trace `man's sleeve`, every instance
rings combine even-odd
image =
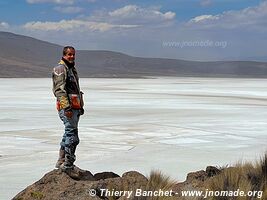
[[[65,89],[67,72],[64,66],[62,65],[58,65],[60,66],[56,66],[53,70],[52,76],[53,82],[53,92],[55,96],[60,103],[60,109],[70,108],[70,103],[68,97],[68,95]]]

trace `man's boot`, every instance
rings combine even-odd
[[[66,152],[65,157],[65,161],[63,165],[61,165],[61,170],[67,174],[72,178],[76,180],[80,180],[81,178],[81,174],[79,168],[78,168],[73,164],[76,159],[76,157],[73,153],[75,152],[76,147],[72,148],[71,149],[72,154],[68,154],[68,152]]]
[[[65,152],[64,148],[60,148],[59,153],[59,157],[57,162],[55,166],[55,168],[60,168],[60,166],[64,164],[65,158]]]
[[[73,169],[74,165],[72,164],[75,162],[76,158],[75,154],[76,146],[72,145],[68,146],[66,146],[65,149],[65,160],[63,166],[64,169]]]

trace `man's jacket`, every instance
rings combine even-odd
[[[53,87],[53,92],[55,96],[57,99],[57,108],[58,110],[63,109],[81,109],[83,106],[82,92],[80,91],[78,74],[76,69],[74,65],[69,64],[67,61],[61,60],[56,67],[55,66],[52,73]]]

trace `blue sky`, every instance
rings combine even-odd
[[[149,57],[162,57],[192,60],[267,60],[266,40],[267,30],[267,1],[259,0],[155,0],[146,1],[142,0],[131,1],[127,0],[9,0],[0,0],[0,31],[7,31],[30,36],[43,40],[63,45],[71,44],[78,49],[86,49],[109,50],[123,52],[134,56]]]

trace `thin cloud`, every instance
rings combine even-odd
[[[23,27],[28,30],[47,31],[65,31],[74,32],[81,31],[79,32],[92,31],[97,31],[104,32],[112,29],[123,28],[134,28],[138,26],[136,25],[120,25],[105,23],[98,22],[94,22],[79,20],[62,20],[58,22],[30,22],[26,23]]]
[[[175,18],[176,14],[173,12],[169,11],[164,13],[159,11],[158,9],[152,8],[145,8],[135,5],[128,5],[110,12],[107,14],[111,17],[118,20],[123,20],[130,21],[141,22],[162,21],[172,20]]]
[[[198,16],[190,20],[187,24],[188,25],[193,27],[196,26],[204,28],[213,28],[211,27],[219,28],[234,29],[232,28],[249,27],[251,29],[260,27],[265,29],[265,28],[267,24],[266,17],[267,19],[267,1],[265,1],[254,7],[249,7],[245,9],[237,11],[227,11],[217,15],[204,15]]]
[[[63,20],[56,22],[46,21],[48,22],[35,21],[26,23],[23,27],[28,30],[55,31],[73,31],[77,32],[90,31],[97,31],[104,32],[115,29],[120,29],[120,30],[137,28],[142,27],[147,25],[156,27],[160,24],[166,24],[166,22],[173,20],[176,14],[170,11],[163,13],[155,8],[144,8],[134,5],[129,5],[124,7],[108,12],[109,11],[97,12],[90,16],[86,18],[81,19]],[[77,12],[81,12],[83,8],[75,7],[56,7],[55,9],[60,12],[71,13]]]
[[[69,5],[74,3],[74,0],[26,0],[26,2],[31,4],[44,3],[48,3],[63,4],[67,4]]]
[[[202,16],[198,16],[190,20],[189,23],[194,23],[203,22],[209,20],[218,20],[219,18],[219,16],[217,15],[213,16],[215,15],[200,15]]]
[[[55,10],[62,13],[69,14],[74,14],[82,12],[84,9],[80,7],[72,6],[63,7],[57,6],[58,7],[54,7],[54,11]]]
[[[0,28],[3,29],[7,29],[11,26],[6,22],[0,22]]]
[[[201,6],[203,7],[207,7],[211,6],[213,2],[211,1],[213,0],[201,0],[200,3]]]

